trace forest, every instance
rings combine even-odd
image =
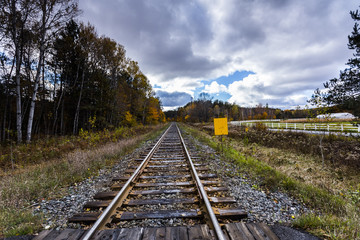
[[[25,0],[0,0],[0,11],[0,141],[30,142],[33,137],[40,137],[46,135],[77,135],[81,129],[90,129],[94,130],[113,129],[119,126],[132,126],[140,124],[153,124],[165,121],[165,116],[161,109],[161,103],[153,91],[148,79],[142,72],[137,62],[127,57],[125,47],[106,36],[99,36],[93,25],[80,22],[76,19],[80,12],[77,1],[71,0],[41,0],[37,1]]]
[[[260,103],[254,107],[242,107],[234,103],[230,103],[212,99],[207,93],[201,93],[199,98],[175,110],[164,112],[169,121],[188,122],[196,123],[197,122],[207,122],[212,121],[213,118],[222,117],[227,117],[229,121],[253,120],[270,119],[281,119],[304,118],[315,117],[320,109],[314,108],[301,109],[300,106],[294,109],[285,110],[269,107],[267,103],[264,105]],[[336,106],[334,107],[329,107],[328,112],[338,112],[341,110]]]

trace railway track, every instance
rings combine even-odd
[[[185,233],[191,235],[191,230],[195,240],[199,232],[208,232],[208,239],[229,239],[229,232],[243,232],[242,227],[246,228],[245,235],[250,233],[252,229],[259,234],[270,236],[262,239],[277,239],[266,225],[256,226],[250,225],[246,227],[243,222],[238,225],[231,225],[240,220],[247,217],[247,213],[237,206],[236,200],[230,196],[229,190],[221,184],[220,180],[216,174],[211,173],[200,157],[196,156],[196,151],[190,151],[185,142],[177,125],[173,123],[147,153],[142,154],[139,159],[135,159],[138,164],[128,167],[125,176],[114,176],[111,191],[98,193],[94,197],[94,201],[88,202],[84,205],[84,212],[74,215],[68,222],[83,224],[86,229],[74,235],[81,235],[81,239],[99,239],[99,230],[108,229],[119,229],[111,232],[111,236],[120,229],[127,229],[135,227],[147,227],[148,224],[168,227],[183,226],[176,230],[175,236],[171,239],[182,239]],[[141,232],[134,230],[128,237],[116,239],[127,239],[131,235],[133,237]],[[40,236],[36,239],[52,239],[44,233],[44,238]],[[188,226],[201,226],[187,231]],[[154,232],[155,235],[162,234]]]

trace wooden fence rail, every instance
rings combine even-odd
[[[273,129],[289,129],[300,130],[317,131],[338,132],[356,132],[360,133],[360,126],[354,126],[353,124],[347,123],[287,123],[277,122],[272,121],[270,122],[260,122],[263,124],[267,127]],[[246,126],[250,127],[257,124],[257,122],[237,121],[234,121],[229,123],[233,125]]]

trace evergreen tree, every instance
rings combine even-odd
[[[330,105],[339,105],[343,109],[352,111],[355,116],[360,117],[360,49],[360,30],[358,22],[360,21],[360,14],[358,10],[354,11],[351,11],[350,14],[352,18],[355,22],[352,33],[348,38],[349,42],[348,45],[348,49],[355,50],[354,57],[348,60],[347,65],[350,67],[340,72],[339,78],[335,78],[328,81],[329,82],[324,83],[325,91],[316,90],[310,101],[312,104],[316,104],[320,99],[320,101]]]

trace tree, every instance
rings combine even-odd
[[[21,81],[21,67],[23,60],[24,47],[29,40],[29,33],[30,31],[29,26],[33,16],[36,12],[34,8],[34,1],[30,0],[0,0],[0,39],[8,44],[4,46],[13,54],[12,58],[15,63],[15,71],[16,93],[16,118],[17,140],[19,144],[22,140],[22,104]]]
[[[350,67],[340,72],[339,78],[335,78],[328,81],[329,82],[324,83],[325,91],[316,90],[310,101],[313,105],[316,105],[316,101],[320,98],[321,101],[329,105],[338,105],[342,108],[352,111],[355,116],[360,117],[360,30],[358,22],[360,21],[360,14],[358,10],[354,11],[350,11],[350,15],[355,22],[352,33],[352,35],[348,36],[349,43],[348,44],[348,48],[355,51],[354,55],[353,53],[354,58],[348,59],[347,65]]]
[[[32,129],[35,107],[35,103],[37,95],[40,78],[40,74],[44,67],[44,57],[46,48],[49,46],[48,42],[50,41],[52,36],[62,29],[65,24],[71,19],[75,17],[78,13],[78,9],[77,4],[74,0],[39,0],[34,3],[36,8],[40,13],[37,20],[34,25],[34,29],[37,29],[36,36],[36,41],[38,46],[39,54],[36,73],[34,81],[34,86],[31,100],[31,104],[29,114],[27,130],[27,136],[26,138],[27,142],[31,142],[31,137]]]

